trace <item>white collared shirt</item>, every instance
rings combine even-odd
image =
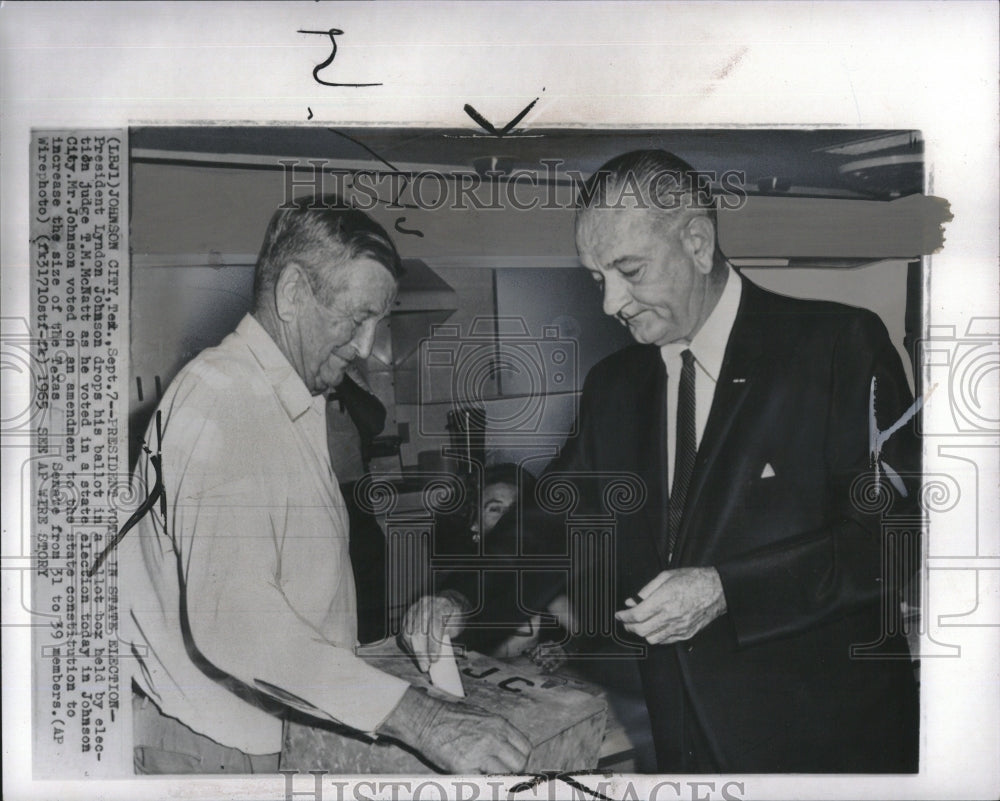
[[[183,569],[190,625],[195,645],[209,662],[252,688],[258,679],[288,692],[352,728],[372,732],[397,704],[408,684],[370,666],[352,653],[356,642],[356,596],[348,548],[348,516],[326,448],[325,399],[311,394],[272,339],[250,314],[221,344],[200,354],[172,381],[159,406],[163,416],[162,465],[167,501],[167,525],[164,529],[158,503],[118,547],[122,637],[132,643],[137,659],[127,659],[136,682],[164,713],[224,745],[257,755],[281,750],[282,721],[244,701],[206,675],[188,656],[181,630],[178,560]],[[151,489],[154,470],[143,456],[136,473]],[[146,443],[156,451],[154,420]]]
[[[661,347],[661,355],[667,371],[668,477],[670,487],[673,481],[677,437],[676,432],[677,402],[682,363],[681,353],[686,349],[690,349],[695,359],[695,377],[696,439],[699,446],[706,426],[729,338],[738,310],[742,293],[742,282],[732,267],[727,265],[727,279],[721,296],[708,318],[690,342],[675,342]]]

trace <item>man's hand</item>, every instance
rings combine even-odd
[[[405,692],[400,702],[379,729],[379,733],[398,739],[415,749],[426,759],[447,772],[460,774],[477,773],[516,773],[523,770],[531,750],[531,743],[521,732],[504,719],[475,707],[442,701],[411,688]]]
[[[715,619],[726,611],[726,602],[718,572],[713,567],[699,567],[663,571],[638,592],[639,602],[626,601],[628,609],[616,612],[615,617],[624,624],[627,630],[645,639],[651,644],[671,643],[689,639]]]
[[[440,596],[425,596],[416,601],[408,610],[404,618],[402,630],[402,643],[414,654],[420,671],[427,672],[431,664],[438,659],[445,633],[453,638],[463,631],[464,625],[461,615],[466,610],[460,600],[454,594]]]
[[[558,670],[566,663],[568,658],[566,650],[560,644],[553,642],[542,642],[524,652],[524,656],[546,673]]]
[[[500,717],[474,707],[459,707],[443,701],[436,701],[441,709],[416,746],[427,759],[452,773],[515,773],[523,770],[531,750],[531,744],[524,734]]]

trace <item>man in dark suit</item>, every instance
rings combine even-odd
[[[590,371],[583,390],[578,431],[549,470],[592,474],[633,472],[645,483],[646,502],[617,520],[617,622],[647,650],[639,662],[661,772],[910,772],[918,770],[918,698],[913,670],[898,623],[900,582],[914,562],[916,543],[887,536],[882,516],[912,513],[920,451],[908,425],[891,434],[873,461],[873,440],[907,413],[912,401],[901,362],[879,318],[867,311],[827,302],[795,300],[765,291],[737,274],[718,249],[715,211],[700,193],[691,166],[664,151],[638,151],[615,158],[594,174],[582,192],[575,233],[580,260],[602,288],[604,311],[620,320],[638,343],[608,357]],[[581,491],[584,504],[601,492]],[[874,405],[877,432],[869,423]]]

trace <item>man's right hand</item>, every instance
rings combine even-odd
[[[411,687],[390,715],[378,729],[379,733],[400,740],[415,749],[426,759],[447,772],[458,774],[481,773],[516,773],[523,770],[531,750],[531,744],[524,734],[502,718],[474,707],[439,700]]]

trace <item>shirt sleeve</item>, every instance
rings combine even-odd
[[[408,684],[372,667],[353,654],[356,627],[353,578],[347,548],[347,521],[342,509],[333,515],[322,494],[324,478],[308,474],[308,457],[274,438],[284,432],[257,419],[260,412],[214,399],[209,405],[192,396],[170,416],[164,441],[164,477],[168,499],[167,530],[176,557],[182,621],[188,653],[210,677],[227,684],[230,678],[247,687],[266,691],[285,703],[304,708],[358,730],[372,732],[395,707]]]

